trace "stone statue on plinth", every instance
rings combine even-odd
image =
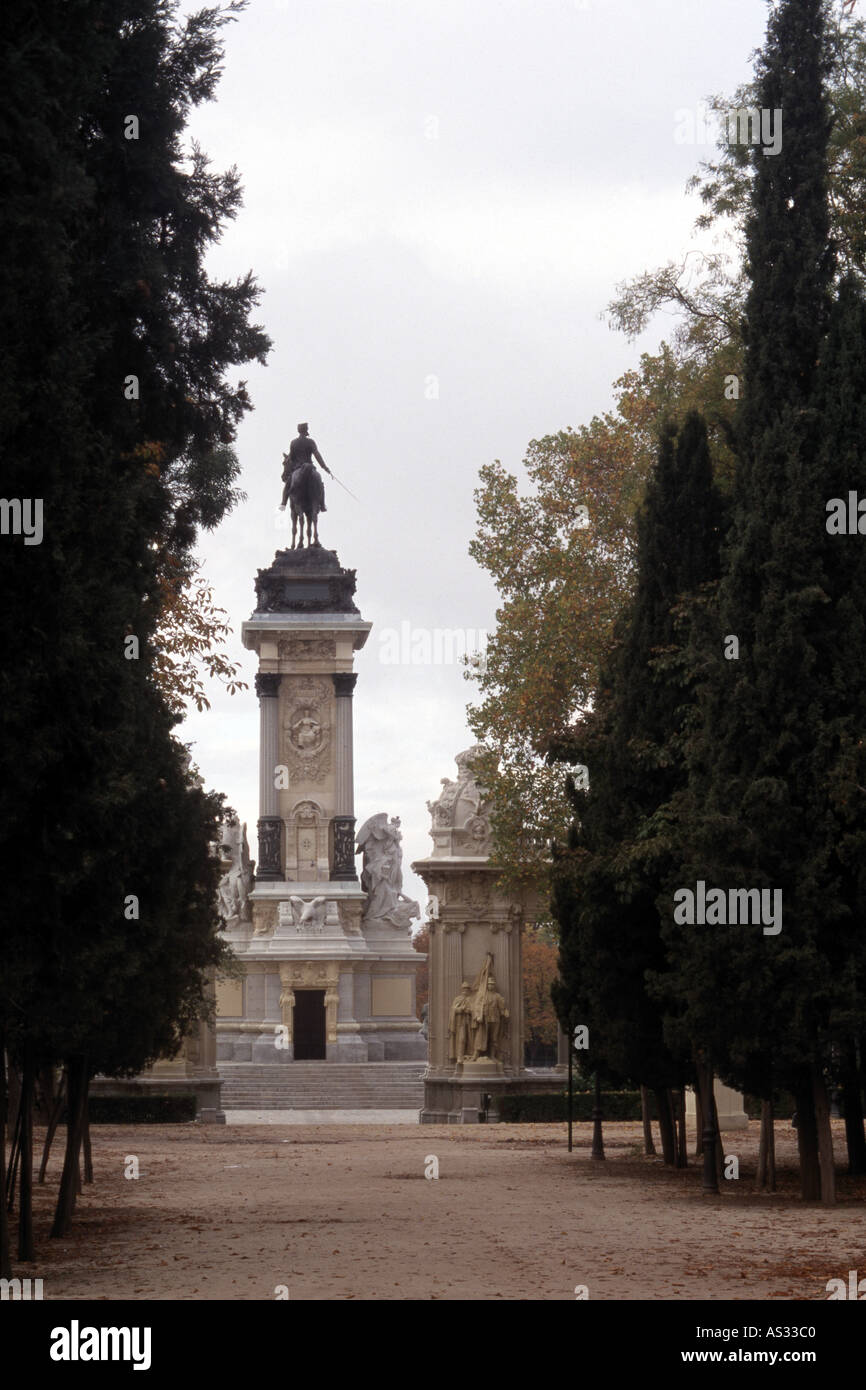
[[[331,476],[314,440],[309,437],[308,423],[301,423],[297,425],[299,435],[291,442],[289,453],[283,455],[283,475],[284,485],[280,510],[285,510],[286,502],[290,501],[292,520],[292,538],[291,549],[295,549],[297,528],[300,521],[300,540],[297,548],[304,549],[304,521],[307,525],[307,546],[320,546],[317,528],[318,515],[326,510],[323,481],[313,461],[315,459],[321,468]]]
[[[461,991],[452,1002],[449,1017],[449,1058],[460,1065],[468,1058],[472,1051],[472,1009],[473,999],[472,988],[468,982],[463,981]]]
[[[387,813],[378,813],[367,820],[358,833],[356,841],[356,853],[363,853],[363,868],[361,876],[361,886],[368,895],[364,922],[383,921],[408,931],[413,918],[420,918],[420,906],[402,893],[402,850],[399,818],[388,819]]]
[[[473,1050],[469,1060],[474,1062],[486,1056],[494,1061],[501,1061],[510,1014],[504,997],[496,991],[495,980],[492,975],[487,978],[485,989],[479,991],[474,998],[472,1008]]]
[[[436,800],[426,802],[432,818],[431,834],[434,841],[436,854],[479,856],[488,856],[492,847],[489,803],[486,792],[476,783],[474,767],[476,760],[484,752],[483,745],[476,745],[456,756],[458,776],[456,781],[446,778],[441,779],[442,790]]]
[[[223,870],[218,889],[218,906],[219,914],[226,928],[236,927],[241,923],[251,923],[251,907],[249,897],[253,884],[253,867],[249,852],[246,823],[242,825],[236,815],[229,815],[223,824],[219,848],[219,855]]]

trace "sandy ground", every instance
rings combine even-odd
[[[574,1300],[576,1286],[587,1286],[589,1299],[827,1299],[826,1284],[856,1268],[866,1278],[866,1180],[839,1176],[840,1203],[834,1210],[803,1204],[797,1195],[794,1134],[787,1123],[777,1124],[781,1190],[770,1197],[752,1193],[758,1125],[752,1121],[748,1132],[727,1136],[726,1151],[739,1157],[740,1173],[719,1198],[701,1197],[699,1166],[676,1172],[642,1153],[639,1125],[612,1122],[605,1127],[607,1163],[589,1160],[590,1124],[576,1125],[576,1150],[567,1152],[563,1125],[431,1126],[99,1126],[92,1129],[95,1181],[80,1198],[70,1236],[55,1242],[47,1234],[59,1176],[62,1143],[55,1149],[46,1185],[36,1190],[38,1261],[14,1272],[44,1278],[44,1299],[273,1300],[284,1285],[291,1300],[408,1299]],[[439,1179],[424,1179],[429,1155],[438,1158]],[[844,1152],[841,1122],[835,1122],[837,1156]]]

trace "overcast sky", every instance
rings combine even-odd
[[[459,665],[384,664],[383,637],[390,628],[493,630],[496,604],[494,585],[469,557],[478,469],[496,457],[518,474],[528,441],[587,422],[612,404],[612,381],[671,330],[661,317],[646,338],[632,345],[599,318],[619,282],[686,252],[698,204],[684,195],[684,183],[711,148],[675,138],[682,112],[747,80],[767,22],[763,0],[275,0],[255,0],[227,30],[225,71],[216,102],[194,114],[190,130],[217,167],[239,166],[246,204],[209,260],[211,274],[233,278],[252,268],[264,291],[258,317],[275,343],[267,366],[241,369],[255,404],[236,441],[248,500],[200,548],[205,571],[235,630],[230,646],[251,688],[231,699],[212,687],[210,712],[190,715],[181,729],[209,786],[223,791],[248,824],[253,857],[258,806],[258,707],[252,684],[256,658],[240,646],[240,625],[254,607],[253,577],[288,540],[276,525],[282,455],[303,419],[328,463],[360,502],[327,479],[320,539],[357,573],[357,607],[375,626],[356,662],[355,780],[358,823],[380,809],[403,818],[405,890],[424,902],[424,887],[407,866],[430,851],[426,801],[454,771],[454,755],[472,743],[465,712],[473,691]]]

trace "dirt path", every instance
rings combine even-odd
[[[751,1193],[758,1125],[753,1122],[747,1135],[727,1136],[726,1150],[739,1156],[740,1176],[719,1199],[701,1197],[699,1168],[676,1172],[641,1154],[639,1125],[606,1125],[607,1164],[589,1160],[590,1125],[576,1125],[577,1150],[567,1154],[562,1126],[533,1125],[461,1127],[351,1126],[234,1127],[154,1126],[93,1128],[95,1184],[84,1191],[69,1238],[56,1242],[46,1238],[59,1176],[60,1151],[54,1153],[47,1187],[37,1190],[37,1264],[14,1271],[43,1277],[45,1299],[272,1299],[281,1284],[292,1300],[371,1299],[575,1299],[575,1286],[586,1285],[590,1299],[826,1299],[826,1282],[856,1269],[866,1278],[866,1180],[840,1179],[840,1204],[829,1210],[799,1202],[793,1165],[783,1170],[779,1194],[759,1198]],[[777,1125],[780,1163],[793,1164],[794,1140],[788,1124]],[[438,1158],[439,1180],[425,1180],[425,1161]],[[844,1151],[841,1126],[834,1125],[837,1156]],[[139,1164],[139,1178],[125,1178],[133,1156]]]

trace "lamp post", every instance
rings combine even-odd
[[[568,1015],[568,1095],[567,1110],[568,1132],[568,1152],[572,1152],[573,1148],[573,1025],[572,1014]]]

